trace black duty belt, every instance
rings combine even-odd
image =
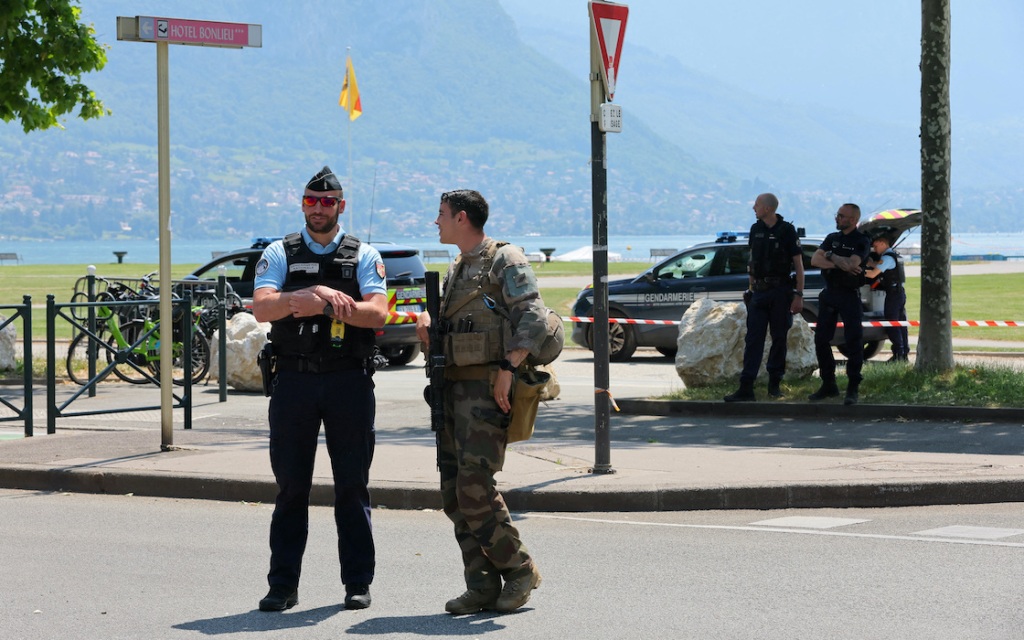
[[[277,356],[276,361],[276,371],[284,371],[318,373],[326,373],[347,370],[363,369],[367,367],[366,360],[355,358],[312,358],[297,356]]]
[[[769,276],[767,277],[754,279],[752,289],[755,291],[763,291],[775,288],[784,287],[790,287],[792,284],[792,279],[788,276]]]

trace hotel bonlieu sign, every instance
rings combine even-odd
[[[204,46],[229,47],[262,47],[262,26],[253,24],[217,22],[183,19],[137,16],[133,18],[118,17],[118,39],[150,42]]]

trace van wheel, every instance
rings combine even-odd
[[[418,343],[410,345],[386,347],[381,348],[381,352],[388,360],[388,366],[403,366],[414,360],[421,353],[421,348]]]
[[[881,347],[883,341],[867,341],[863,343],[862,352],[864,361],[866,361],[878,353]],[[838,345],[837,348],[844,356],[849,357],[849,353],[845,343],[844,344]]]
[[[617,323],[609,323],[609,361],[614,362],[624,362],[629,360],[635,351],[637,346],[634,330],[630,325]],[[592,345],[594,344],[594,328],[592,324],[589,330],[588,342]],[[609,316],[618,318],[625,317],[622,313],[612,311]]]

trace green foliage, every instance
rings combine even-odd
[[[102,69],[107,61],[104,48],[95,41],[93,28],[79,23],[80,9],[75,0],[9,0],[0,7],[0,118],[7,122],[18,119],[26,133],[60,125],[59,118],[81,105],[78,116],[83,119],[96,118],[108,112],[90,89],[81,82],[81,74]]]

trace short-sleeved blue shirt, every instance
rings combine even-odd
[[[357,277],[360,292],[363,297],[372,294],[387,294],[387,289],[382,258],[377,249],[366,243],[361,241],[358,256]],[[277,240],[270,244],[264,251],[257,265],[254,289],[269,288],[279,291],[283,289],[287,271],[287,259],[282,240]],[[311,251],[319,256],[335,252],[345,233],[341,226],[332,241],[325,246],[314,241],[304,227],[301,232],[303,240]]]

